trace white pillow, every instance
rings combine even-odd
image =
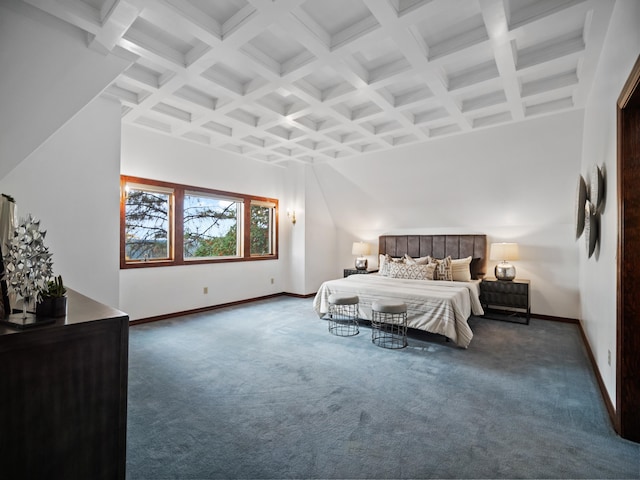
[[[434,263],[426,265],[411,264],[405,263],[390,263],[388,265],[390,278],[410,279],[421,280],[434,280],[434,273],[436,269],[436,264]]]
[[[454,281],[462,281],[466,282],[471,281],[471,276],[470,265],[472,260],[471,256],[461,259],[452,259],[451,263],[452,267],[452,275]]]
[[[422,257],[416,258],[418,259],[413,259],[412,257],[407,254],[405,254],[404,258],[406,263],[408,264],[412,264],[425,265],[429,263],[429,258],[428,256]]]
[[[403,257],[393,258],[387,254],[384,255],[380,254],[379,257],[379,275],[385,276],[389,276],[389,265],[393,263],[405,263],[405,259]]]
[[[385,256],[386,255],[380,254],[379,253],[378,269],[378,273],[381,274],[382,274],[385,264],[386,261]]]

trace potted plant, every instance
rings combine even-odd
[[[46,288],[42,291],[40,300],[36,305],[36,317],[61,317],[66,315],[67,303],[66,289],[63,283],[62,276],[58,275],[51,280],[47,282]]]

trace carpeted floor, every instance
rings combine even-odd
[[[337,337],[328,333],[326,321],[318,318],[312,310],[312,299],[278,298],[130,328],[127,476],[129,480],[190,479],[261,479],[530,478],[640,478],[640,445],[620,439],[613,431],[576,325],[532,319],[529,326],[476,318],[469,321],[475,335],[468,350],[461,349],[439,336],[421,333],[410,336],[407,349],[386,350],[372,344],[368,326],[355,337]]]

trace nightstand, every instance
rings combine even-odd
[[[515,279],[511,281],[505,281],[492,278],[484,278],[480,284],[480,300],[487,318],[514,322],[518,323],[529,324],[530,318],[530,297],[529,288],[530,284],[529,280],[519,279]]]
[[[377,269],[373,270],[360,270],[353,268],[345,268],[343,271],[343,277],[347,277],[354,274],[366,274],[375,273],[379,271]]]

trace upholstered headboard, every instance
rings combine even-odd
[[[453,259],[472,257],[471,268],[471,275],[474,280],[485,276],[487,263],[486,254],[487,250],[486,235],[474,234],[463,234],[461,235],[383,235],[379,237],[379,254],[388,254],[393,257],[400,257],[406,254],[414,258],[423,257],[429,255],[436,258],[443,258],[450,255]]]

